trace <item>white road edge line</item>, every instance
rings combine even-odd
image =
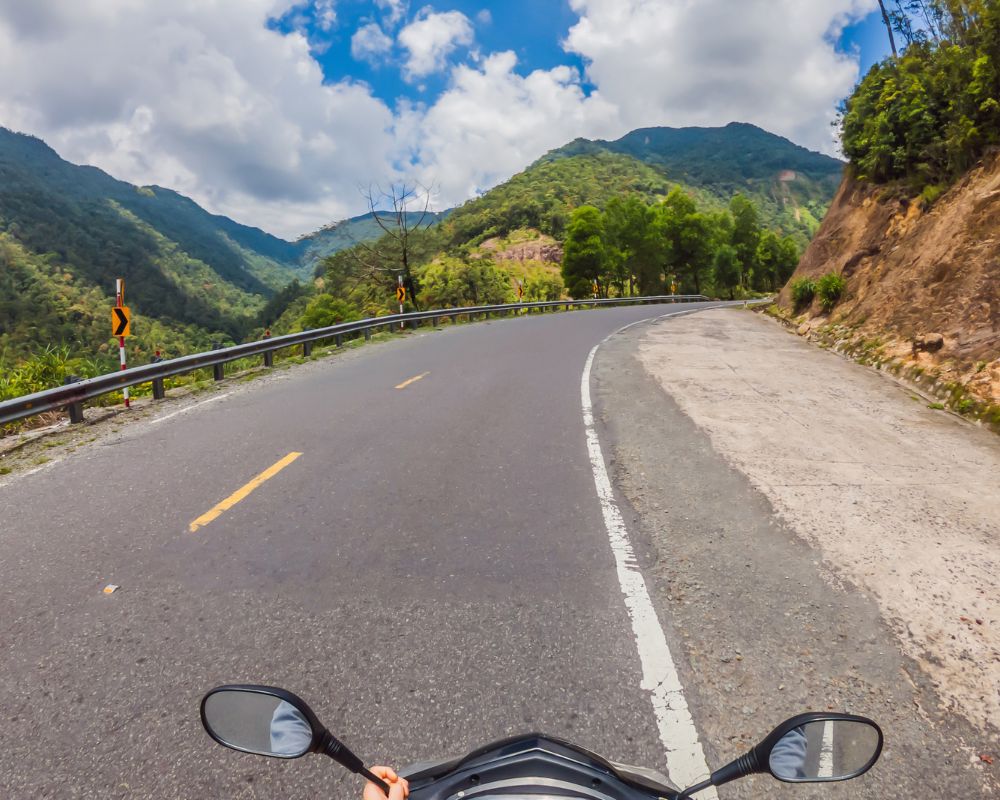
[[[710,773],[698,733],[683,693],[683,687],[631,544],[623,518],[616,502],[594,422],[590,383],[593,362],[599,347],[614,336],[639,324],[656,322],[667,317],[684,315],[708,309],[694,309],[637,321],[617,330],[598,343],[589,353],[581,379],[581,398],[587,445],[597,492],[616,565],[618,577],[632,625],[644,676],[640,688],[649,692],[661,742],[664,747],[669,778],[682,789],[706,779]],[[705,800],[717,800],[716,790],[711,787],[698,795]]]
[[[188,412],[205,405],[225,398],[231,396],[232,392],[213,397],[186,407],[179,410],[151,420],[149,424],[155,424]]]
[[[818,777],[823,778],[832,778],[834,774],[834,744],[833,740],[834,730],[834,726],[832,721],[828,720],[824,722],[821,750],[819,756]]]

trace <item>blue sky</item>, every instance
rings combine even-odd
[[[874,0],[283,0],[0,0],[0,125],[39,136],[71,162],[94,165],[125,181],[173,187],[212,211],[290,238],[366,210],[359,186],[402,180],[434,186],[437,207],[451,207],[507,179],[549,151],[578,137],[616,139],[641,126],[721,126],[733,121],[749,122],[814,150],[837,155],[836,108],[867,68],[888,50]]]

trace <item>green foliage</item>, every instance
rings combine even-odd
[[[443,256],[428,264],[419,271],[419,278],[422,289],[422,299],[431,307],[441,308],[498,304],[512,302],[516,299],[509,274],[488,259],[460,259],[455,257]]]
[[[817,283],[811,279],[803,277],[792,281],[790,285],[790,290],[794,305],[797,311],[811,304],[817,292]]]
[[[825,312],[829,313],[841,298],[846,288],[846,283],[842,276],[835,273],[827,273],[820,278],[816,284],[816,294],[818,295],[821,307]]]
[[[665,264],[668,270],[679,278],[681,293],[702,294],[703,284],[709,280],[716,247],[720,242],[712,218],[699,211],[693,199],[679,188],[675,188],[659,209],[659,230],[664,242]]]
[[[925,187],[922,191],[920,196],[925,206],[931,206],[946,192],[948,187],[938,184],[933,184]]]
[[[633,294],[657,294],[662,290],[660,241],[658,237],[656,208],[645,203],[635,194],[624,197],[615,197],[608,201],[604,217],[609,261],[611,265],[611,274],[607,281],[615,287],[620,295]]]
[[[741,281],[741,265],[736,247],[730,244],[722,244],[716,252],[714,258],[714,284],[717,291],[728,292],[730,299],[734,298],[735,292]]]
[[[327,293],[316,295],[308,304],[300,319],[302,329],[307,330],[327,327],[345,322],[357,320],[362,317],[351,304],[344,300]]]
[[[774,291],[786,283],[794,272],[799,260],[798,247],[790,237],[781,238],[772,231],[764,231],[760,237],[757,248],[756,266],[753,270],[751,285],[757,291]]]
[[[1000,3],[981,0],[929,1],[905,4],[896,13],[896,26],[909,43],[902,55],[874,66],[842,108],[841,130],[844,151],[862,178],[878,183],[902,181],[916,194],[931,187],[927,199],[932,200],[1000,140]],[[913,26],[908,15],[919,12],[921,25]]]
[[[573,210],[587,203],[602,208],[612,197],[637,194],[647,201],[665,195],[668,187],[665,177],[656,170],[629,157],[610,153],[596,153],[590,155],[538,162],[476,200],[472,200],[455,210],[443,226],[449,230],[452,244],[478,244],[486,238],[505,235],[519,228],[533,228],[561,239]]]
[[[606,246],[604,225],[601,212],[595,206],[585,205],[573,211],[567,231],[562,269],[563,280],[570,295],[574,298],[587,298],[593,295],[593,285],[598,282],[598,292],[601,292],[599,282],[604,276],[604,270],[608,259]]]
[[[634,131],[614,142],[577,140],[544,156],[537,164],[559,163],[613,154],[633,159],[635,166],[649,168],[694,196],[705,210],[723,210],[734,195],[741,193],[754,203],[761,225],[798,237],[800,245],[804,246],[814,234],[840,183],[844,164],[836,159],[810,151],[749,124],[733,123],[721,128],[647,128]],[[583,200],[603,208],[606,202],[595,197]]]
[[[540,265],[528,266],[524,282],[525,295],[524,299],[529,302],[555,301],[563,298],[564,284],[560,275],[551,271]]]

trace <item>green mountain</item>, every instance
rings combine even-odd
[[[666,194],[670,186],[679,185],[689,191],[704,207],[722,209],[739,192],[755,202],[766,226],[794,236],[804,245],[816,231],[840,183],[844,164],[836,159],[809,150],[747,123],[733,123],[721,128],[649,128],[636,130],[613,142],[578,139],[547,154],[506,183],[457,208],[450,220],[458,239],[500,234],[522,227],[534,227],[559,237],[572,209],[586,202],[602,208],[609,198],[624,193],[637,193],[648,199]]]
[[[66,292],[109,299],[117,276],[126,278],[126,300],[134,311],[175,331],[192,327],[240,339],[252,326],[267,297],[290,281],[298,268],[298,246],[208,212],[176,192],[158,187],[138,187],[116,180],[97,168],[70,165],[39,139],[0,129],[0,233],[6,245],[0,251],[0,334],[5,335],[9,348],[20,350],[63,341]],[[23,342],[19,333],[29,325],[33,331],[32,342]]]

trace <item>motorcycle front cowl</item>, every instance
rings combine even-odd
[[[563,740],[541,734],[528,734],[487,745],[462,758],[428,764],[413,765],[400,773],[410,781],[411,800],[485,800],[495,798],[572,798],[576,800],[648,800],[652,798],[674,799],[680,790],[655,771],[614,764],[591,752]]]

